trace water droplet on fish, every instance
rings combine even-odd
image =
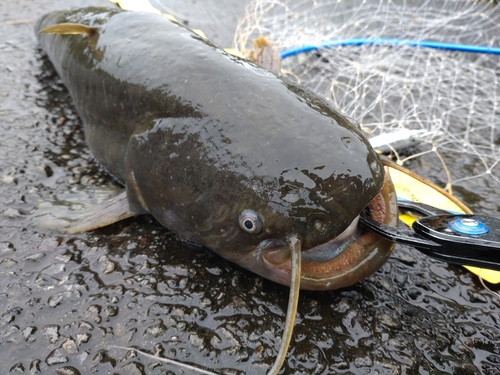
[[[286,196],[282,199],[285,201],[290,203],[294,203],[299,200],[300,197],[298,193],[294,192],[290,192],[286,194]]]
[[[324,228],[324,223],[320,220],[315,220],[314,223],[314,228],[318,231],[322,231]]]

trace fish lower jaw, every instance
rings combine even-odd
[[[311,249],[302,251],[301,279],[305,280],[324,280],[345,272],[361,259],[366,257],[366,252],[370,250],[363,242],[366,233],[357,229],[357,224],[358,220],[356,218],[354,227],[349,229],[350,236],[346,237],[343,232],[342,238],[336,238],[324,244],[315,247]],[[282,274],[280,278],[288,279],[292,268],[290,253],[287,249],[282,248],[263,252],[262,258],[266,264],[274,269],[274,272]]]
[[[301,289],[316,290],[330,290],[350,286],[369,276],[380,268],[386,262],[395,244],[386,240],[373,233],[358,226],[358,217],[346,230],[334,239],[326,243],[302,252],[301,281]],[[383,187],[367,207],[374,219],[385,224],[397,226],[397,209],[396,198],[392,183],[387,177]],[[290,251],[282,247],[262,251],[261,258],[267,269],[267,274],[263,276],[285,285],[289,285],[291,268]]]
[[[313,248],[302,251],[302,261],[304,264],[313,263],[326,263],[339,256],[349,247],[356,233],[359,220],[359,216],[357,216],[347,228],[343,232],[333,239],[323,244],[317,246]],[[268,264],[281,269],[287,270],[291,270],[291,256],[289,248],[286,246],[281,246],[263,252],[262,257]]]

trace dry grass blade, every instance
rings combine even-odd
[[[166,358],[156,356],[139,350],[134,348],[128,347],[114,346],[114,345],[110,348],[114,348],[126,350],[133,350],[148,358],[179,367],[183,369],[192,371],[196,373],[207,375],[218,375],[216,373],[201,369],[197,368],[193,366]]]

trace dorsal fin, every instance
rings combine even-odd
[[[90,27],[86,25],[74,23],[61,23],[59,24],[53,25],[46,27],[39,31],[39,33],[52,34],[85,34],[88,36],[90,36],[96,32],[99,29],[95,27]]]

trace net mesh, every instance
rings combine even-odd
[[[447,175],[449,185],[481,176],[499,183],[500,137],[496,123],[499,116],[499,91],[498,78],[500,55],[466,53],[400,45],[363,45],[323,49],[283,59],[283,72],[325,97],[343,113],[359,121],[372,137],[405,129],[420,130],[417,147],[395,155],[401,163],[431,153],[438,156]],[[255,0],[247,8],[245,17],[238,27],[235,37],[235,47],[244,52],[252,48],[252,41],[259,36],[266,36],[280,51],[293,47],[326,41],[356,38],[392,38],[433,41],[490,46],[500,46],[500,11],[493,2],[457,0],[430,0],[426,1],[394,0]],[[467,159],[466,168],[446,168],[450,161],[456,161],[458,157]]]

